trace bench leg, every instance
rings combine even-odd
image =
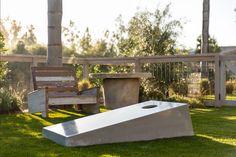
[[[48,118],[48,103],[46,101],[45,106],[45,111],[42,111],[42,117],[47,118]]]
[[[43,111],[42,113],[42,117],[45,118],[49,117],[48,116],[48,111]]]
[[[48,116],[48,111],[49,107],[48,102],[49,102],[48,93],[48,88],[46,88],[45,102],[45,111],[42,112],[42,117],[47,118]]]
[[[74,110],[78,112],[81,111],[81,105],[77,104],[78,105],[74,105],[73,108],[76,109]]]

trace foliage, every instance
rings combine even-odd
[[[10,87],[9,89],[7,88],[0,88],[0,113],[12,113],[18,111],[20,111],[20,106],[24,105],[23,104],[22,96],[24,95],[20,93],[22,92],[18,92],[14,90]]]
[[[41,156],[49,156],[53,157],[60,156],[73,156],[96,157],[103,157],[107,156],[120,157],[140,157],[144,156],[149,157],[155,157],[159,156],[164,157],[187,157],[207,157],[212,156],[216,157],[235,156],[236,152],[235,142],[236,143],[235,131],[236,127],[235,123],[236,115],[235,117],[236,107],[223,107],[221,108],[198,108],[190,109],[190,113],[195,136],[189,137],[182,137],[166,139],[161,139],[149,141],[108,144],[85,147],[63,147],[47,139],[42,136],[42,129],[43,127],[87,116],[80,113],[67,110],[60,110],[50,111],[50,118],[42,118],[39,113],[33,114],[28,114],[0,115],[0,137],[1,135],[0,142],[1,146],[0,151],[0,156],[18,157],[21,156],[30,156],[34,157]]]
[[[70,20],[69,25],[67,26],[62,27],[62,36],[63,46],[64,44],[63,49],[64,49],[63,52],[63,56],[71,56],[75,55],[74,56],[79,55],[77,54],[79,51],[79,34],[80,32],[77,27],[76,27],[74,22]]]
[[[109,39],[109,31],[105,32],[103,37],[99,39],[95,40],[93,40],[88,27],[86,29],[82,36],[81,34],[80,36],[80,32],[73,21],[70,21],[69,25],[62,28],[62,38],[64,46],[63,47],[63,56],[72,57],[85,57],[83,56],[90,57],[95,57],[102,56],[111,57],[115,56],[114,50],[113,49],[114,45],[113,41]]]
[[[211,94],[210,93],[210,81],[207,79],[202,79],[200,83],[200,91],[202,96],[207,95]]]
[[[4,41],[4,37],[2,33],[0,31],[0,52],[4,51],[5,44]]]
[[[86,28],[85,32],[83,36],[80,40],[80,45],[81,51],[83,55],[86,54],[88,54],[92,52],[90,51],[92,47],[92,40],[89,30],[89,28]]]
[[[37,39],[34,33],[35,28],[33,27],[35,26],[31,25],[27,27],[27,32],[25,32],[21,38],[23,42],[27,45],[32,45],[37,43]]]
[[[141,86],[139,92],[139,101],[141,102],[151,100],[164,100],[165,96],[160,90],[156,89],[152,89],[148,88],[145,86]]]
[[[8,67],[7,62],[0,62],[0,87],[6,87],[8,84],[7,75],[8,77],[9,71]]]
[[[5,39],[5,42],[6,46],[12,49],[14,49],[17,45],[20,46],[28,46],[33,45],[37,43],[37,39],[34,33],[35,28],[33,27],[35,26],[31,25],[27,26],[26,31],[24,32],[22,32],[22,28],[21,23],[13,19],[13,20],[9,18],[5,18],[7,19],[2,19],[0,23],[0,27],[3,35]],[[24,54],[23,52],[22,54]]]
[[[29,54],[28,50],[26,48],[26,46],[24,42],[20,40],[17,42],[17,43],[15,48],[13,50],[12,48],[12,53],[15,54],[26,54],[24,55]]]
[[[186,103],[190,105],[190,107],[203,107],[203,105],[202,101],[196,98],[191,98],[177,95],[174,95],[170,96],[170,97],[166,99],[166,101],[173,102],[177,102]]]
[[[40,44],[34,44],[32,45],[27,47],[29,53],[33,55],[42,55],[46,56],[47,54],[47,49],[46,45]]]
[[[117,22],[118,20],[118,31],[114,35],[117,41],[117,47],[119,56],[148,56],[161,55],[174,54],[175,52],[176,38],[179,34],[178,29],[182,28],[180,21],[170,19],[171,15],[169,9],[169,5],[162,11],[158,9],[153,12],[145,11],[140,11],[135,14],[128,23],[126,26],[122,20],[122,16],[118,17]]]
[[[208,52],[211,53],[219,53],[221,50],[216,39],[214,37],[210,37],[210,35],[208,40],[209,44],[209,48]],[[202,43],[201,39],[201,35],[199,35],[197,39],[196,54],[200,54],[201,52],[201,43]]]
[[[85,80],[80,80],[78,83],[78,90],[81,91],[92,87],[92,85],[89,81],[84,79]]]
[[[173,91],[175,94],[183,96],[187,96],[188,92],[188,82],[185,80],[181,80],[181,81],[174,83],[172,83],[170,87]]]
[[[181,21],[172,19],[170,14],[169,5],[167,5],[162,11],[157,8],[154,12],[144,11],[139,11],[135,13],[135,14],[127,24],[123,24],[122,15],[117,18],[117,23],[118,30],[114,33],[113,37],[116,44],[115,49],[117,52],[118,56],[124,57],[143,56],[167,55],[176,53],[176,39],[179,34],[182,27]],[[154,78],[145,81],[145,83],[142,83],[144,95],[150,93],[150,96],[157,95],[154,97],[161,97],[160,95],[168,96],[168,86],[173,82],[181,79],[179,78],[175,80],[175,76],[171,75],[173,71],[177,71],[176,67],[172,63],[167,66],[158,64],[146,64],[142,67],[142,71],[149,72],[153,74]],[[165,77],[159,77],[163,75]],[[163,94],[158,94],[161,92]],[[176,78],[178,77],[176,74]]]
[[[226,81],[226,94],[233,94],[234,88],[234,84],[233,83],[228,81],[227,83]]]
[[[7,66],[7,62],[0,62],[0,87],[6,86],[7,84],[7,75],[9,72],[9,70]],[[1,54],[5,52],[5,48],[4,37],[2,33],[0,31],[0,52]]]
[[[0,24],[1,30],[5,39],[5,42],[6,46],[11,48],[15,47],[15,46],[19,39],[19,35],[22,28],[21,24],[18,21],[10,19],[11,18],[6,18],[8,19],[2,19]],[[9,31],[8,29],[9,26]]]

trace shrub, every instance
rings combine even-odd
[[[164,96],[165,97],[163,93],[162,92],[158,90],[154,90],[144,91],[143,88],[140,88],[139,95],[140,100],[139,100],[140,102],[144,101],[153,100],[164,100]]]
[[[211,94],[210,93],[210,83],[208,79],[203,79],[200,83],[200,91],[202,96],[205,95]]]
[[[188,92],[188,83],[185,81],[181,81],[177,83],[172,83],[170,87],[173,91],[175,94],[183,96],[187,96]]]
[[[87,80],[82,80],[78,82],[78,89],[79,91],[87,89],[92,87],[91,83]]]
[[[177,102],[186,103],[190,105],[190,107],[202,107],[204,106],[201,100],[200,100],[196,98],[191,98],[175,95],[172,96],[166,99],[166,101],[175,102]]]
[[[163,100],[164,99],[164,95],[161,91],[157,90],[151,90],[147,92],[147,93],[149,100]]]
[[[139,99],[140,99],[139,101],[156,100],[163,100],[165,97],[165,91],[168,91],[166,90],[165,90],[164,86],[165,84],[163,83],[155,84],[153,80],[152,82],[152,79],[147,79],[143,81],[142,81],[139,92]]]
[[[226,94],[233,94],[234,86],[235,85],[231,82],[227,82],[226,85]]]
[[[0,113],[13,113],[21,110],[20,109],[20,108],[23,104],[22,95],[24,94],[20,94],[24,92],[19,93],[11,88],[7,89],[8,88],[0,88]]]
[[[209,84],[210,82],[210,94],[214,94],[215,92],[215,84],[214,80],[210,80]]]

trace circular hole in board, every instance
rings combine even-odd
[[[147,106],[143,106],[142,109],[149,109],[157,107],[157,105],[145,105]]]

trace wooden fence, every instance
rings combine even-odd
[[[103,65],[129,65],[134,66],[134,72],[141,72],[141,68],[142,64],[151,63],[159,63],[182,62],[199,62],[203,61],[212,62],[215,64],[215,100],[214,105],[217,107],[227,104],[228,105],[235,105],[236,107],[236,102],[232,101],[229,102],[225,100],[225,71],[228,61],[236,61],[236,55],[226,55],[216,54],[208,53],[210,54],[192,55],[172,55],[164,56],[142,57],[136,57],[114,58],[83,58],[63,57],[63,64],[79,64],[83,65],[83,78],[89,78],[89,65],[94,65],[98,64]],[[40,63],[46,63],[47,58],[44,56],[22,55],[8,55],[0,54],[0,61],[17,62],[24,62],[31,63],[31,66],[36,66]]]

